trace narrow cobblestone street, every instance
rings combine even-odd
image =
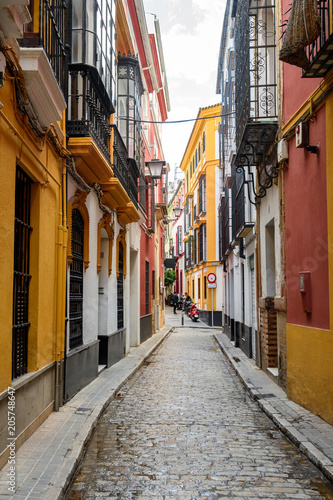
[[[332,486],[323,477],[275,427],[254,402],[247,395],[235,373],[214,340],[212,330],[200,328],[175,328],[160,347],[124,387],[102,416],[66,498],[67,500],[90,499],[191,499],[206,498],[212,500],[220,498],[289,499],[333,499]]]

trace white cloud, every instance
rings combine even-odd
[[[160,21],[162,40],[171,105],[170,120],[178,120],[195,118],[200,107],[203,107],[220,102],[220,96],[215,94],[217,73],[218,57],[226,0],[172,0],[144,0],[146,11],[155,13]],[[172,167],[181,162],[194,122],[188,124],[163,124],[163,143],[165,157]]]

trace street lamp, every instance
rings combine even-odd
[[[173,210],[174,214],[177,220],[179,218],[181,213],[182,209],[179,205],[177,208],[176,206]]]
[[[145,164],[149,169],[151,177],[154,180],[161,179],[162,175],[163,168],[165,165],[165,160],[154,159],[153,160],[146,162],[145,163]]]

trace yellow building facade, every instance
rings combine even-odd
[[[180,166],[185,175],[184,234],[185,250],[185,289],[199,308],[200,314],[200,319],[211,325],[222,325],[222,299],[223,287],[222,283],[223,275],[222,267],[219,263],[218,230],[218,217],[219,181],[220,177],[218,139],[218,128],[220,120],[221,105],[217,104],[209,107],[200,109]]]
[[[0,357],[0,467],[6,462],[8,455],[8,395],[15,393],[15,406],[10,406],[15,414],[16,449],[28,438],[62,400],[59,389],[64,357],[64,346],[67,230],[66,225],[66,151],[63,147],[64,134],[62,118],[65,103],[62,92],[42,49],[33,50],[8,44],[6,38],[0,41],[0,55],[4,64],[3,85],[0,89],[0,161],[2,177],[0,188],[1,239],[0,252],[0,311],[2,326]],[[5,21],[1,20],[3,30]],[[11,27],[7,26],[9,35]]]

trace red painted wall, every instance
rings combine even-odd
[[[151,297],[152,291],[152,271],[155,270],[154,259],[154,234],[150,238],[141,227],[140,255],[140,316],[146,315],[145,297],[146,289],[145,291],[146,275],[146,261],[150,262],[149,263],[149,271],[150,275],[149,286],[149,297]],[[149,300],[149,314],[151,314],[151,300]],[[155,289],[155,296],[157,292]]]
[[[309,144],[319,145],[319,155],[313,154],[302,148],[296,148],[294,136],[289,142],[289,161],[284,170],[285,204],[285,229],[286,263],[287,305],[287,323],[303,325],[318,328],[329,329],[329,290],[328,286],[327,231],[326,161],[325,127],[326,115],[324,106],[316,113],[316,117],[309,122]],[[311,271],[311,278],[312,314],[304,313],[302,295],[300,291],[299,276],[300,271]],[[300,94],[304,87],[295,85]]]

